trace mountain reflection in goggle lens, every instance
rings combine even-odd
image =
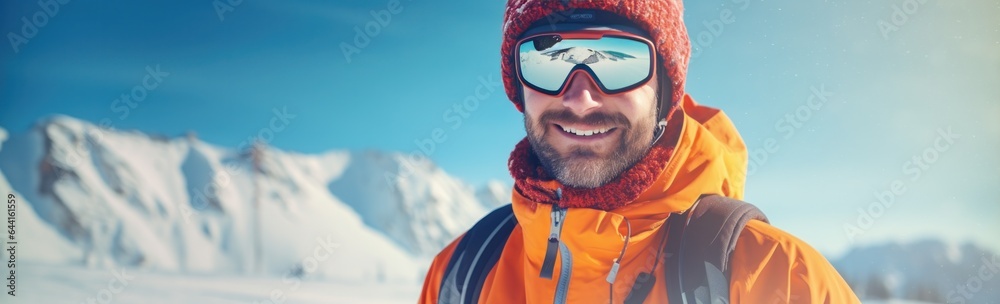
[[[642,41],[623,37],[607,36],[597,39],[565,39],[558,35],[544,35],[525,41],[519,46],[520,70],[521,76],[528,84],[549,94],[555,94],[561,89],[570,73],[579,66],[585,66],[591,70],[596,81],[607,91],[621,90],[644,82],[650,75],[652,62],[651,49],[648,44]]]

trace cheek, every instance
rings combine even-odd
[[[645,117],[655,115],[657,101],[655,91],[651,86],[645,86],[633,91],[622,95],[620,100],[618,100],[619,106],[620,104],[619,110],[628,117]]]
[[[561,103],[557,98],[529,89],[531,88],[522,87],[525,115],[534,118],[538,113],[542,113],[555,103]]]
[[[523,91],[524,112],[525,128],[530,134],[532,125],[537,125],[540,113],[544,113],[544,100],[541,101],[537,93],[532,94],[526,87]]]

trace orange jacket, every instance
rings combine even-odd
[[[659,237],[668,214],[685,212],[702,194],[712,193],[742,199],[747,161],[746,147],[728,117],[719,110],[698,105],[687,95],[680,111],[684,121],[673,154],[655,181],[634,200],[623,207],[608,211],[585,208],[571,208],[567,211],[560,238],[569,248],[573,257],[571,278],[568,290],[568,303],[608,303],[609,285],[606,278],[626,239],[625,217],[631,223],[632,236],[614,286],[613,302],[620,303],[624,300],[639,272],[664,273],[667,262],[653,263],[659,248]],[[766,223],[754,220],[749,222],[738,238],[737,246],[731,257],[730,299],[732,303],[860,303],[848,285],[827,260],[809,245],[793,236]],[[511,233],[501,257],[486,279],[480,297],[480,303],[549,303],[553,301],[560,270],[557,265],[551,280],[539,277],[549,235],[551,204],[533,202],[514,190],[512,205],[518,224]],[[443,274],[458,240],[456,240],[438,254],[431,265],[424,283],[419,303],[436,303]],[[667,303],[665,280],[659,277],[645,303]],[[547,187],[560,187],[553,180]]]

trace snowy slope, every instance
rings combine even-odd
[[[969,244],[954,246],[935,240],[924,240],[906,244],[893,243],[856,247],[839,259],[831,261],[841,274],[852,286],[862,299],[878,298],[887,295],[893,298],[919,300],[935,303],[997,303],[1000,299],[1000,254]]]
[[[13,194],[15,202],[15,241],[19,242],[16,253],[19,262],[37,262],[55,264],[72,263],[78,261],[81,254],[80,250],[72,244],[38,216],[31,207],[31,203],[11,187],[2,170],[0,170],[0,192],[4,195]],[[5,129],[0,128],[0,151],[2,151],[2,146],[8,135]]]
[[[347,166],[343,174],[351,178],[339,178],[329,183],[329,191],[353,208],[364,218],[366,224],[385,232],[411,253],[419,255],[434,254],[454,239],[455,235],[471,227],[478,218],[469,215],[483,215],[486,211],[476,200],[473,189],[458,180],[450,178],[445,172],[426,159],[412,159],[401,154],[384,154],[372,151],[351,155],[355,158]]]
[[[218,274],[205,275],[168,273],[131,269],[91,269],[75,266],[59,266],[28,264],[18,270],[17,297],[4,296],[2,303],[8,304],[71,303],[139,303],[143,304],[176,303],[231,303],[236,304],[269,303],[414,303],[420,293],[420,285],[411,283],[382,283],[296,279]]]
[[[51,236],[33,238],[33,244],[60,255],[42,261],[69,261],[101,268],[124,266],[161,271],[199,273],[286,274],[358,281],[415,281],[422,278],[425,259],[470,226],[487,211],[474,195],[475,191],[428,162],[408,166],[400,154],[335,151],[319,155],[303,155],[264,147],[255,151],[237,151],[208,144],[192,136],[173,138],[116,130],[106,130],[71,117],[56,116],[41,122],[28,132],[12,136],[0,152],[0,168],[14,190],[20,192],[24,225],[30,225],[32,210],[37,216],[35,232],[50,231]],[[386,171],[398,177],[386,183]]]

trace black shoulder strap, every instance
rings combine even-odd
[[[672,215],[668,222],[668,238],[665,250],[666,254],[665,276],[670,303],[706,304],[729,303],[730,272],[729,261],[730,254],[735,250],[737,240],[742,230],[749,221],[754,219],[768,222],[766,216],[756,207],[746,202],[717,195],[702,196],[686,213]]]
[[[508,238],[517,223],[512,210],[512,206],[508,204],[493,211],[478,222],[469,230],[465,234],[456,246],[447,266],[439,289],[438,303],[477,303],[485,280],[491,270],[497,262],[502,252]]]
[[[729,257],[734,250],[741,231],[750,220],[768,221],[765,215],[752,204],[716,195],[701,197],[686,213],[671,216],[666,224],[668,228],[665,275],[670,303],[708,304],[729,303]],[[510,204],[495,210],[475,224],[460,240],[447,266],[439,291],[438,303],[477,303],[485,280],[499,258],[511,232],[517,224]]]

